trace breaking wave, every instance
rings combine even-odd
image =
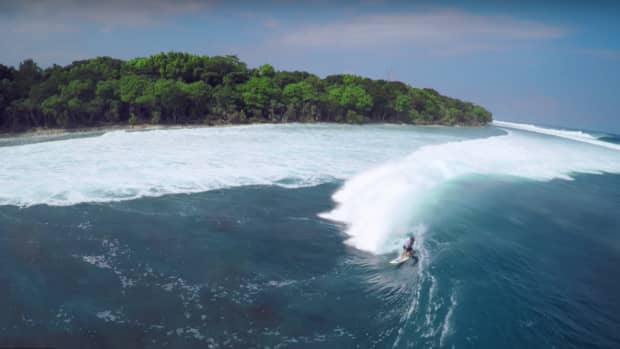
[[[573,140],[591,144],[618,150],[620,150],[620,145],[604,141],[605,136],[598,136],[578,130],[566,130],[547,128],[529,124],[509,122],[496,120],[492,122],[495,126],[526,131],[554,136]]]
[[[424,224],[419,208],[434,196],[443,183],[467,175],[504,176],[541,181],[568,179],[575,173],[620,173],[620,145],[600,141],[588,134],[569,131],[545,129],[532,125],[495,122],[496,127],[478,129],[373,125],[369,126],[325,125],[257,125],[234,127],[161,130],[142,132],[113,131],[94,137],[65,139],[51,142],[0,147],[0,205],[70,205],[85,202],[107,202],[170,194],[201,192],[216,189],[248,185],[278,185],[288,187],[309,186],[341,180],[346,181],[333,196],[337,208],[320,216],[346,224],[350,245],[376,254],[393,250],[397,240],[414,227]]]
[[[470,175],[497,176],[508,176],[527,180],[546,181],[556,179],[571,180],[573,174],[580,173],[597,174],[606,173],[620,173],[620,153],[609,147],[586,141],[587,137],[581,137],[578,142],[565,139],[515,130],[511,130],[507,135],[424,146],[398,161],[392,161],[352,177],[332,196],[337,206],[332,211],[322,214],[323,218],[345,223],[349,237],[348,242],[357,248],[376,253],[382,253],[394,250],[395,245],[412,226],[424,223],[419,210],[427,200],[431,200],[442,184],[457,178]]]
[[[39,204],[56,205],[70,205],[85,202],[105,202],[182,193],[191,193],[247,185],[278,185],[288,187],[309,186],[331,181],[345,179],[373,165],[395,157],[402,157],[423,145],[452,141],[471,136],[472,130],[440,128],[421,128],[380,125],[366,126],[327,125],[323,124],[307,125],[286,124],[282,125],[257,125],[226,127],[156,130],[145,132],[115,131],[88,137],[78,134],[60,140],[37,143],[41,139],[17,138],[6,140],[0,148],[0,205],[30,206]],[[497,134],[497,130],[485,130],[481,136]]]

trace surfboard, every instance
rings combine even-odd
[[[389,263],[394,265],[398,265],[405,262],[411,258],[409,257],[411,256],[407,255],[403,257],[400,256],[390,261]]]

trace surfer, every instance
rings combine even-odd
[[[399,266],[410,259],[414,261],[414,266],[418,261],[418,257],[414,254],[415,252],[413,248],[415,241],[415,239],[412,234],[406,241],[403,246],[403,250],[399,257],[389,262],[390,264]]]
[[[403,251],[401,255],[401,259],[406,257],[408,253],[409,257],[413,257],[414,252],[413,250],[413,246],[415,242],[415,238],[412,236],[410,236],[410,237],[405,243],[403,246]]]

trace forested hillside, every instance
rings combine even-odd
[[[310,73],[298,71],[276,71],[271,65],[265,64],[255,69],[249,68],[235,56],[201,56],[184,53],[169,52],[126,61],[105,57],[76,61],[67,66],[55,65],[42,70],[33,60],[25,60],[17,68],[0,65],[0,130],[7,132],[23,131],[34,128],[71,128],[123,124],[214,124],[268,122],[341,122],[350,123],[385,122],[456,125],[482,125],[491,121],[491,113],[479,106],[441,95],[436,90],[415,88],[401,82],[369,79],[353,75],[332,75],[322,79]]]

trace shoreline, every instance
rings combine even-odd
[[[149,130],[163,128],[171,128],[175,126],[168,127],[160,125],[149,125],[113,125],[72,128],[37,128],[21,132],[4,132],[0,133],[0,138],[27,137],[52,136],[75,133],[100,132],[105,132],[119,130]]]
[[[171,129],[179,129],[200,128],[223,127],[257,125],[299,124],[325,124],[348,125],[376,125],[378,124],[404,126],[431,127],[465,127],[470,128],[483,127],[492,125],[492,123],[472,125],[455,125],[433,124],[418,124],[396,123],[385,122],[383,123],[368,123],[354,124],[335,122],[261,122],[259,123],[232,123],[200,124],[167,125],[155,124],[124,125],[118,124],[72,128],[37,128],[21,132],[0,132],[0,139],[30,137],[58,136],[75,133],[105,132],[116,131],[145,131]]]

